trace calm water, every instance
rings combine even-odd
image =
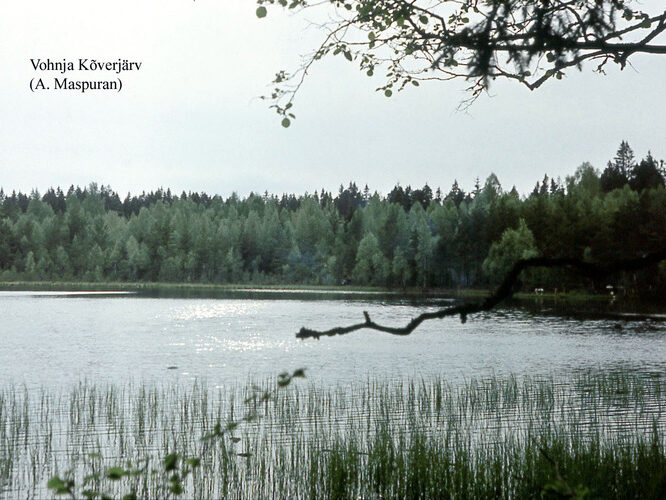
[[[377,323],[403,324],[416,314],[452,304],[449,298],[409,299],[397,295],[244,291],[213,298],[144,297],[132,294],[100,294],[0,291],[0,498],[50,498],[45,484],[51,476],[72,469],[79,480],[91,471],[90,452],[104,456],[95,467],[108,467],[124,460],[158,459],[174,449],[208,457],[200,484],[192,481],[188,491],[195,497],[274,497],[273,487],[260,487],[255,478],[274,475],[284,470],[280,452],[304,459],[292,466],[288,497],[309,483],[307,476],[298,476],[324,440],[349,433],[359,437],[362,447],[371,442],[378,422],[390,427],[391,435],[401,436],[418,429],[439,437],[446,428],[474,447],[506,441],[529,444],[527,428],[550,435],[602,436],[612,442],[621,437],[646,435],[656,424],[662,436],[666,427],[663,375],[666,371],[666,323],[663,315],[653,314],[651,319],[623,313],[608,304],[580,304],[573,309],[535,299],[471,318],[464,325],[456,318],[427,322],[407,338],[364,330],[340,337],[301,341],[294,337],[301,325],[320,329],[360,322],[366,310]],[[242,426],[237,451],[258,450],[256,459],[222,460],[218,447],[203,449],[200,437],[218,420],[237,419],[251,398],[249,379],[264,381],[261,390],[273,387],[276,373],[306,366],[308,377],[268,403],[259,424]],[[228,485],[219,471],[223,468],[232,478]],[[144,496],[161,498],[159,488]]]
[[[662,373],[666,371],[666,321],[621,319],[599,315],[581,317],[553,309],[553,304],[528,302],[526,307],[504,308],[488,314],[472,316],[465,325],[455,318],[427,322],[408,338],[364,330],[340,337],[301,341],[294,337],[301,325],[322,329],[361,321],[365,309],[375,321],[390,324],[403,324],[416,314],[450,304],[448,298],[404,299],[397,296],[362,294],[307,294],[245,291],[219,298],[154,298],[125,294],[94,294],[39,292],[0,292],[0,378],[2,382],[49,388],[68,387],[81,380],[121,383],[132,380],[189,382],[195,378],[205,378],[210,386],[272,376],[282,371],[306,366],[309,378],[331,384],[361,381],[373,376],[387,379],[439,375],[450,381],[504,374],[564,374],[588,368],[615,369]]]

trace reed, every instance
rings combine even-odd
[[[212,389],[201,381],[191,385],[101,384],[84,381],[67,391],[29,390],[11,385],[0,390],[0,498],[53,496],[58,484],[48,480],[56,478],[77,497],[103,492],[111,496],[213,498],[531,498],[541,495],[616,498],[662,498],[666,488],[666,402],[663,397],[666,379],[625,372],[586,371],[569,377],[496,377],[470,380],[454,386],[441,379],[391,381],[373,380],[347,387],[326,387],[320,384],[302,382],[281,388],[277,379]],[[179,489],[174,487],[174,475],[178,476]]]

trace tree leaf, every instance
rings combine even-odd
[[[256,15],[258,18],[262,18],[266,17],[267,13],[267,9],[263,6],[261,6],[256,9]]]
[[[59,489],[65,486],[65,484],[58,476],[51,478],[47,483],[47,488],[52,489]]]
[[[109,468],[106,472],[106,477],[114,481],[121,479],[124,476],[125,472],[123,468],[119,467],[111,467],[113,468]]]
[[[177,467],[178,458],[179,458],[177,454],[173,453],[166,456],[164,460],[164,467],[166,471],[171,471],[176,469]]]

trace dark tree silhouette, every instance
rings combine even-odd
[[[629,177],[635,166],[633,150],[626,141],[622,141],[620,146],[613,161],[608,163],[600,178],[600,184],[603,191],[608,192],[618,189],[629,183]]]
[[[639,163],[634,165],[630,173],[629,183],[632,189],[639,192],[649,188],[664,187],[664,179],[660,171],[660,165],[648,152],[648,156]]]

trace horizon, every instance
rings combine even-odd
[[[435,193],[439,189],[444,198],[456,182],[465,195],[474,193],[476,182],[482,189],[487,180],[494,175],[499,181],[502,192],[509,193],[515,188],[521,199],[529,197],[535,186],[541,183],[545,175],[549,180],[553,180],[566,190],[567,178],[573,176],[578,169],[585,165],[591,165],[599,176],[606,167],[599,168],[587,161],[583,161],[569,173],[564,176],[553,177],[547,171],[533,182],[533,186],[527,190],[519,190],[516,183],[512,183],[509,189],[499,176],[492,172],[484,179],[477,176],[472,186],[465,186],[455,178],[447,188],[441,185],[431,185],[427,180],[423,185],[403,184],[398,181],[387,191],[376,189],[368,183],[358,182],[354,180],[342,182],[333,190],[322,186],[302,191],[286,191],[252,190],[242,193],[238,190],[219,192],[200,190],[173,188],[163,185],[156,187],[137,190],[122,191],[109,184],[96,181],[90,181],[84,184],[52,185],[45,188],[41,187],[32,187],[28,189],[7,188],[0,184],[0,189],[6,196],[10,193],[23,194],[29,197],[36,191],[40,197],[50,190],[56,191],[60,190],[66,196],[70,189],[85,191],[93,185],[100,189],[105,188],[118,195],[121,201],[127,197],[134,198],[144,195],[170,191],[173,196],[180,196],[184,193],[189,196],[195,194],[206,194],[212,198],[217,197],[228,199],[237,195],[242,201],[252,196],[266,196],[279,198],[283,196],[313,196],[326,192],[334,197],[339,193],[341,188],[346,189],[354,183],[361,193],[367,186],[372,196],[376,194],[382,198],[387,197],[393,189],[400,187],[415,190],[421,189],[427,186]],[[652,154],[649,149],[644,156],[639,155],[635,156],[636,163]],[[664,159],[654,158],[663,165]]]
[[[628,141],[640,157],[650,149],[657,158],[666,157],[666,123],[661,115],[666,105],[666,96],[658,83],[666,80],[664,57],[637,55],[624,71],[608,66],[606,76],[595,74],[593,65],[568,72],[563,81],[552,81],[533,93],[514,82],[498,81],[465,112],[457,109],[466,96],[467,82],[428,82],[389,98],[375,91],[380,79],[368,78],[343,58],[324,60],[313,67],[294,107],[297,118],[288,129],[283,129],[276,114],[258,97],[267,93],[276,71],[297,68],[302,55],[321,41],[321,30],[308,22],[308,16],[270,15],[268,20],[257,19],[255,2],[190,3],[174,0],[97,4],[76,0],[37,2],[6,4],[0,17],[1,48],[0,114],[7,118],[0,123],[0,183],[21,191],[97,181],[123,192],[139,192],[158,183],[178,191],[239,192],[303,192],[323,188],[335,192],[341,179],[353,179],[386,193],[397,183],[404,186],[450,186],[454,179],[467,188],[494,172],[501,179],[510,179],[520,193],[528,192],[536,182],[535,167],[552,177],[565,177],[586,161],[602,170],[622,139]],[[36,77],[61,77],[58,71],[36,71],[31,59],[59,61],[92,58],[116,63],[119,59],[142,63],[140,70],[123,71],[123,92],[31,92],[29,82]],[[655,0],[649,0],[644,7],[660,6]]]

